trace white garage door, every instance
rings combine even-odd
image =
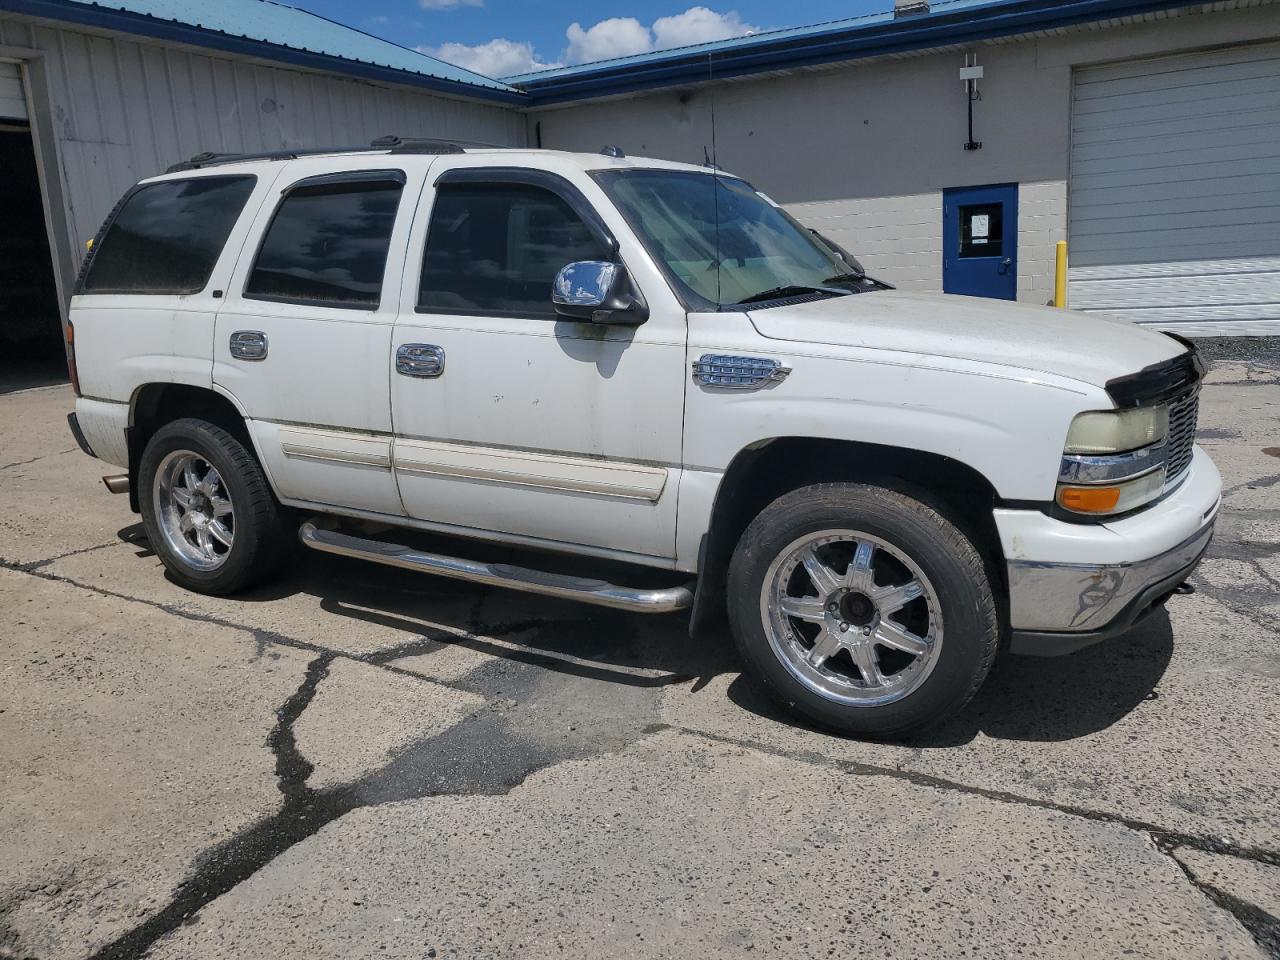
[[[1069,207],[1070,307],[1105,311],[1133,321],[1191,334],[1280,334],[1280,47],[1270,45],[1082,69],[1075,74]]]
[[[26,104],[18,64],[0,61],[0,119],[16,119],[25,120],[27,116]]]

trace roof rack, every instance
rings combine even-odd
[[[202,152],[185,161],[174,164],[167,168],[166,173],[173,173],[199,169],[210,166],[230,163],[245,162],[257,160],[290,160],[305,156],[359,151],[370,148],[330,147],[292,150],[271,151],[251,153],[232,153]]]
[[[401,137],[397,135],[385,135],[374,139],[369,146],[374,149],[385,149],[394,154],[458,154],[464,152],[464,141],[440,139]],[[479,144],[465,144],[474,146]]]
[[[306,156],[377,151],[387,151],[393,154],[439,155],[464,153],[466,148],[497,148],[496,145],[462,140],[404,137],[396,135],[385,135],[376,138],[366,147],[332,147],[245,153],[232,153],[202,152],[185,161],[171,165],[165,172],[176,173],[216,165],[261,160],[290,160]]]

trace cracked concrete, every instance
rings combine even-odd
[[[646,618],[416,576],[331,557],[295,556],[280,582],[242,599],[187,595],[164,579],[124,501],[101,490],[98,463],[63,451],[68,391],[44,389],[0,397],[0,490],[0,742],[0,958],[367,956],[737,956],[765,950],[793,957],[875,951],[906,956],[1280,956],[1275,937],[1280,863],[1280,724],[1275,707],[1280,627],[1275,585],[1280,544],[1275,447],[1280,381],[1269,367],[1238,363],[1215,368],[1203,404],[1204,441],[1227,478],[1224,523],[1192,596],[1178,597],[1128,637],[1060,661],[1002,660],[976,702],[954,723],[909,746],[866,745],[818,734],[779,714],[740,674],[724,638],[690,642],[680,617]],[[13,418],[47,426],[35,440]]]

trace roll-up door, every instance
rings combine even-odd
[[[1071,308],[1105,311],[1132,321],[1198,335],[1280,333],[1280,45],[1266,45],[1078,69],[1074,81],[1069,209]]]

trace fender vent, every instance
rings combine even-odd
[[[705,386],[732,389],[755,389],[784,380],[792,370],[775,360],[757,357],[703,354],[693,365],[693,374],[695,381]]]

